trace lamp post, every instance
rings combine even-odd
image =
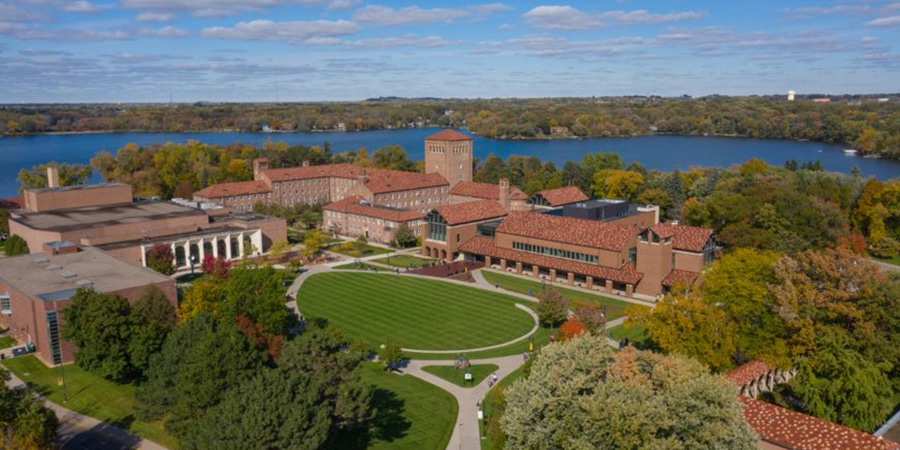
[[[194,273],[194,267],[196,260],[196,255],[192,253],[189,259],[190,259],[191,275],[195,274]]]

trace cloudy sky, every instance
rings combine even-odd
[[[800,93],[879,93],[900,91],[900,0],[809,1],[805,0],[603,0],[571,2],[511,1],[492,3],[373,0],[0,0],[0,103],[41,102],[293,101],[354,100],[382,96],[425,97],[539,97],[546,96],[758,94],[782,93],[792,89]]]

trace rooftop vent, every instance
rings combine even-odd
[[[39,256],[34,259],[34,263],[37,264],[43,264],[49,262],[49,260],[47,256]]]
[[[77,276],[77,274],[69,271],[62,271],[61,273],[60,271],[60,276],[67,279],[73,278]]]
[[[75,284],[81,287],[88,286],[92,285],[94,283],[90,280],[88,279],[82,279],[77,281],[76,280]]]
[[[50,264],[46,266],[47,271],[48,270],[58,270],[62,268],[62,266],[57,264]]]

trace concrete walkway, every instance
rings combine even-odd
[[[35,393],[38,398],[43,399],[45,406],[53,410],[60,422],[60,426],[57,435],[57,444],[61,449],[72,450],[109,450],[130,449],[153,450],[166,450],[166,447],[140,437],[116,426],[76,412],[48,400]],[[8,385],[11,389],[20,388],[27,389],[27,385],[10,371],[11,379]]]

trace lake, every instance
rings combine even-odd
[[[545,161],[552,161],[560,168],[567,160],[580,160],[585,153],[600,151],[616,151],[627,161],[638,161],[647,168],[667,171],[695,166],[729,166],[755,157],[780,166],[787,160],[794,159],[799,162],[820,160],[825,170],[848,173],[856,165],[863,175],[886,179],[900,176],[900,161],[868,159],[844,155],[842,146],[811,142],[747,139],[739,138],[655,135],[626,138],[598,138],[543,140],[497,140],[474,136],[474,154],[483,160],[490,152],[505,158],[510,155],[536,156]],[[290,144],[318,145],[329,142],[334,153],[366,147],[371,151],[389,144],[400,144],[414,160],[424,156],[424,138],[438,130],[421,128],[414,129],[343,132],[256,133],[242,132],[152,133],[125,132],[121,133],[59,134],[15,137],[0,137],[0,197],[16,195],[18,184],[16,177],[19,170],[50,161],[88,163],[92,156],[102,150],[115,151],[129,142],[146,145],[196,140],[212,144],[229,144],[237,141],[257,145],[270,141],[284,141]],[[102,181],[96,174],[93,181]]]

